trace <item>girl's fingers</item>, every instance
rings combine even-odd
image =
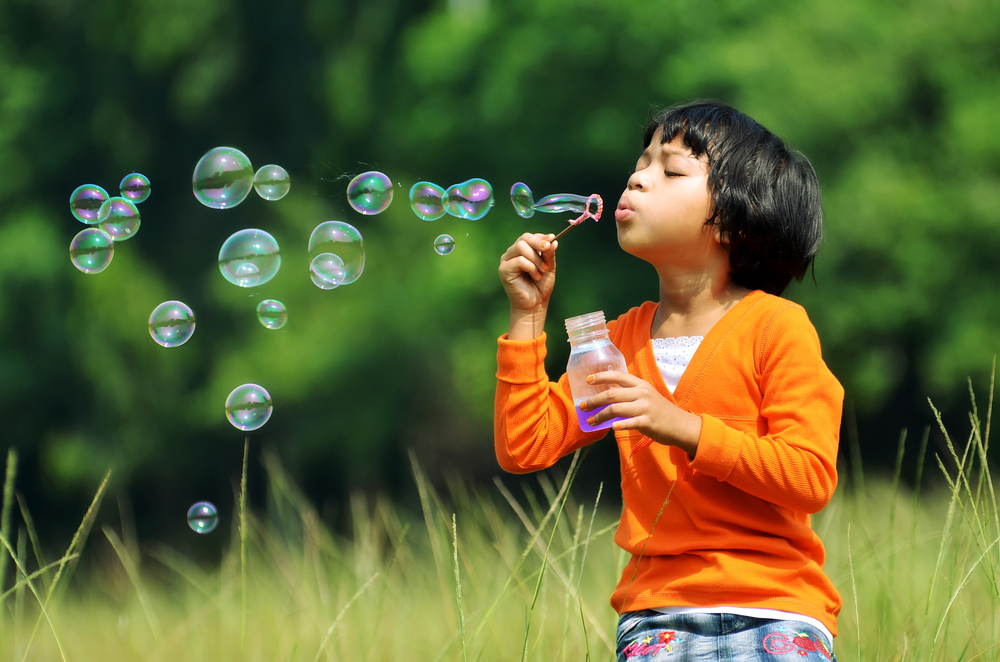
[[[615,371],[603,371],[588,376],[586,380],[588,384],[616,384],[627,387],[634,387],[639,385],[643,380],[627,372]]]

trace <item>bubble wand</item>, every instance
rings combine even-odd
[[[566,211],[576,212],[580,214],[577,218],[569,221],[569,226],[556,235],[553,240],[557,240],[573,227],[581,223],[588,218],[593,218],[597,223],[603,212],[603,200],[599,194],[593,194],[586,196],[567,194],[556,194],[547,196],[535,203],[531,190],[524,183],[518,182],[511,187],[511,200],[517,214],[524,218],[530,218],[537,211],[548,213],[558,213]],[[592,204],[596,210],[591,212]]]

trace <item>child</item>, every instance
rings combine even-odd
[[[591,417],[591,424],[622,417],[613,427],[620,454],[624,511],[614,540],[632,555],[610,600],[619,615],[617,658],[699,660],[832,659],[832,641],[842,600],[823,570],[824,547],[810,526],[810,515],[824,508],[834,492],[843,389],[822,360],[818,335],[802,307],[779,296],[793,277],[801,280],[814,257],[823,232],[819,187],[810,163],[749,117],[721,103],[698,101],[662,110],[645,129],[642,154],[615,211],[619,244],[625,251],[654,265],[659,275],[660,303],[646,302],[609,323],[610,338],[625,356],[629,372],[601,372],[588,379],[608,389],[584,402],[585,412],[608,406]],[[499,274],[511,304],[509,333],[499,339],[494,445],[501,467],[519,474],[544,468],[605,434],[581,432],[565,374],[555,384],[546,377],[544,324],[556,270],[554,235],[525,234],[502,255]]]

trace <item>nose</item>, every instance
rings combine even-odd
[[[643,168],[632,173],[627,182],[627,190],[643,190],[646,186],[644,171]]]

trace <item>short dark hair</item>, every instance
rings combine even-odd
[[[709,169],[709,188],[713,197],[714,213],[706,224],[719,226],[723,240],[728,247],[733,282],[780,296],[793,277],[801,281],[814,258],[822,238],[822,208],[819,184],[814,169],[804,155],[787,147],[783,141],[747,115],[723,103],[710,100],[697,100],[672,106],[652,115],[644,133],[643,150],[649,145],[658,129],[662,129],[662,142],[669,142],[679,135],[695,156],[707,155]]]

